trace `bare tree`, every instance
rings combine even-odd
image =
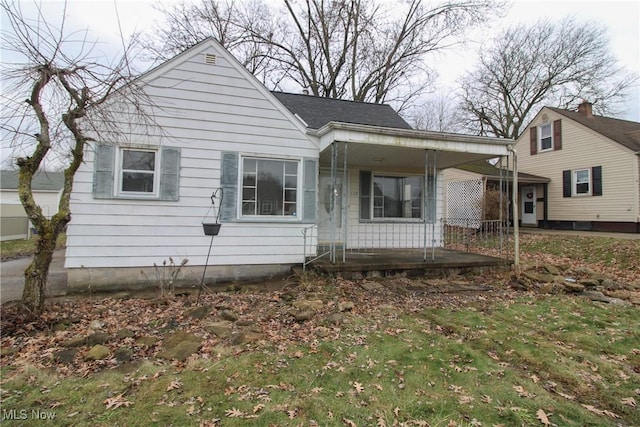
[[[456,108],[459,107],[453,98],[440,92],[439,93],[429,96],[422,103],[412,109],[413,113],[410,122],[415,129],[436,131],[441,132],[458,132],[460,128],[456,120],[457,114]]]
[[[465,120],[468,128],[482,135],[493,135],[506,138],[517,138],[525,125],[542,106],[554,106],[567,109],[578,104],[580,100],[586,99],[593,103],[595,111],[601,114],[611,113],[617,102],[624,100],[626,90],[636,82],[638,77],[624,71],[610,52],[604,27],[592,22],[580,23],[571,17],[557,22],[542,20],[530,26],[520,25],[509,29],[495,37],[491,47],[482,51],[478,65],[461,79],[463,103],[461,108],[465,113]]]
[[[217,39],[246,65],[252,61],[261,65],[263,82],[273,89],[297,87],[318,96],[379,103],[386,102],[393,103],[401,110],[407,107],[433,84],[432,71],[426,60],[429,54],[445,49],[456,43],[464,30],[483,21],[489,13],[495,13],[499,5],[495,0],[473,0],[447,1],[432,5],[422,0],[383,3],[375,0],[284,0],[282,8],[270,9],[258,0],[252,0],[249,7],[242,1],[222,3],[214,0],[202,0],[200,4],[190,5],[184,3],[165,13],[166,24],[162,26],[164,30],[155,32],[154,44],[161,50],[166,46],[170,47],[170,53],[187,48],[192,43],[208,35]],[[171,28],[186,27],[188,43],[175,44],[166,30],[167,25]]]
[[[138,87],[128,61],[134,45],[126,46],[120,61],[99,63],[96,43],[90,42],[86,31],[67,32],[63,18],[59,28],[50,23],[39,4],[35,4],[37,16],[31,20],[23,11],[21,3],[1,0],[0,11],[6,24],[1,33],[1,39],[6,55],[3,59],[2,80],[3,85],[1,130],[4,135],[10,135],[12,147],[23,152],[15,161],[19,171],[19,197],[29,219],[38,233],[33,260],[24,273],[25,283],[22,301],[25,308],[36,314],[43,310],[49,268],[58,236],[71,219],[70,202],[74,176],[82,162],[87,144],[98,137],[102,140],[118,135],[117,128],[109,125],[118,123],[117,113],[125,105],[141,112],[141,117],[147,117],[140,107],[146,102],[143,92]],[[49,219],[35,200],[32,191],[32,178],[41,169],[48,158],[64,170],[64,183],[57,211]]]

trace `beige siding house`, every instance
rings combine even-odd
[[[640,232],[640,123],[593,115],[590,103],[583,102],[576,111],[545,107],[538,113],[516,142],[519,170],[549,178],[549,184],[522,184],[519,189],[519,210],[522,225],[550,228],[607,231]]]

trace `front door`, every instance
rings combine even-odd
[[[521,188],[522,224],[525,225],[537,225],[536,214],[536,190],[535,186],[525,186]]]
[[[319,207],[318,230],[318,242],[321,246],[330,244],[332,235],[330,218],[332,202],[334,191],[337,195],[334,209],[335,214],[334,221],[335,233],[334,238],[336,244],[342,244],[342,201],[343,181],[341,176],[337,177],[335,189],[333,187],[331,176],[321,173],[319,180]]]

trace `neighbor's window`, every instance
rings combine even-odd
[[[242,165],[242,215],[253,216],[297,216],[298,184],[299,161],[294,161],[248,158],[244,158]]]
[[[590,184],[591,180],[590,175],[590,169],[582,169],[573,171],[574,195],[588,195],[591,193]]]
[[[422,218],[422,197],[423,177],[415,176],[406,177],[388,176],[374,176],[373,183],[374,191],[373,204],[374,218]]]
[[[539,151],[551,150],[553,148],[552,133],[552,126],[550,122],[549,124],[545,124],[539,127],[539,132],[540,136],[539,143]]]
[[[157,179],[158,175],[157,170],[158,164],[156,151],[149,150],[121,149],[121,167],[120,192],[124,193],[153,195],[157,193]]]

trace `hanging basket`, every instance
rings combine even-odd
[[[204,234],[208,236],[214,236],[218,235],[219,232],[221,227],[221,224],[217,223],[205,223],[201,224],[203,225]]]

